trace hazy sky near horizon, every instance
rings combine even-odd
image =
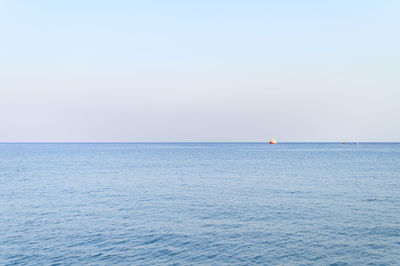
[[[191,1],[56,1],[0,0],[0,142],[15,141],[264,141],[274,136],[279,141],[400,141],[400,1],[217,1],[213,0]]]

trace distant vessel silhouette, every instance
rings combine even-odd
[[[359,145],[359,142],[342,142],[342,144],[352,144]]]
[[[270,142],[269,140],[269,144],[277,144],[277,142],[274,138],[271,138]]]

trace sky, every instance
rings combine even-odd
[[[400,141],[400,1],[339,0],[335,1],[252,1],[205,0],[197,1],[122,1],[66,0],[62,1],[40,0],[0,0],[0,142],[181,142],[235,141],[254,142],[265,141],[273,137],[280,141]]]

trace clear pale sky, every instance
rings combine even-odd
[[[280,141],[400,141],[400,1],[224,1],[220,0],[182,1],[60,1],[0,0],[0,142],[17,141],[264,141],[272,137]]]

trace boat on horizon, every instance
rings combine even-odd
[[[271,139],[269,142],[269,144],[277,144],[277,143],[276,139],[272,138]]]

